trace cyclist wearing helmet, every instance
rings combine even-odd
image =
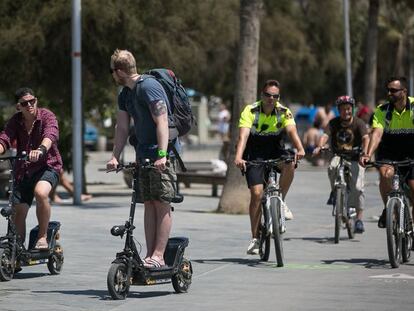
[[[336,104],[339,112],[339,116],[331,120],[328,125],[325,132],[319,140],[318,145],[313,152],[314,156],[320,153],[321,148],[325,146],[329,139],[331,147],[334,153],[342,151],[350,151],[356,148],[360,148],[364,152],[366,152],[369,144],[369,136],[364,121],[354,116],[355,104],[355,98],[348,96],[341,96],[336,99]],[[356,155],[351,160],[350,166],[351,174],[351,178],[349,204],[357,210],[357,219],[355,223],[355,233],[364,233],[364,226],[362,220],[364,203],[365,199],[364,194],[364,176],[365,170],[358,162],[360,156]],[[332,190],[334,189],[334,182],[336,178],[336,168],[339,164],[339,156],[334,156],[331,160],[328,169],[328,174]],[[327,204],[333,204],[334,198],[334,192],[332,191]]]
[[[378,148],[376,156],[377,160],[387,160],[396,161],[408,159],[414,159],[414,97],[408,97],[407,92],[407,81],[405,77],[391,77],[388,81],[386,86],[387,90],[387,101],[375,110],[373,119],[371,140],[366,154],[361,157],[360,161],[363,166],[367,162]],[[391,191],[391,182],[394,171],[392,166],[385,165],[379,168],[380,178],[380,182],[379,187],[382,199],[385,205],[388,193]],[[414,204],[414,167],[409,168],[402,168],[402,173],[407,175],[406,179],[411,192],[411,199]],[[378,227],[385,228],[385,207],[378,223]]]
[[[250,166],[246,168],[246,160],[263,160],[279,158],[288,152],[285,148],[284,140],[287,134],[296,150],[296,159],[301,159],[305,154],[305,152],[297,132],[296,125],[290,110],[279,102],[280,96],[280,83],[276,80],[267,80],[263,88],[261,100],[246,106],[241,115],[239,122],[239,139],[234,163],[238,167],[246,172],[246,177],[251,196],[249,208],[251,227],[252,239],[248,247],[247,254],[259,254],[259,243],[258,239],[261,210],[260,206],[263,190],[264,171],[263,167],[254,167]],[[281,173],[279,181],[283,200],[284,200],[288,191],[294,176],[295,163],[285,163],[280,167]],[[285,204],[285,219],[293,219],[292,214]]]

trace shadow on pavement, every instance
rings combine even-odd
[[[107,290],[99,290],[87,289],[85,290],[72,290],[50,291],[32,291],[33,293],[48,294],[53,293],[57,293],[69,295],[77,295],[90,296],[90,298],[96,298],[102,300],[112,300],[111,296],[109,295]],[[127,297],[128,299],[133,298],[149,298],[169,295],[174,293],[173,292],[163,291],[138,292],[131,291],[131,287],[130,292]]]
[[[203,263],[207,264],[211,264],[218,263],[216,264],[225,263],[233,263],[242,265],[253,266],[253,267],[266,264],[258,259],[235,258],[221,258],[219,259],[195,259],[197,260],[192,259],[191,261],[203,264]]]
[[[44,273],[31,273],[19,272],[14,275],[13,279],[27,279],[38,278],[48,276],[50,276],[50,274],[46,272]],[[24,267],[23,268],[24,270]],[[47,271],[47,268],[46,269]]]
[[[349,259],[340,259],[326,260],[322,260],[323,263],[328,264],[333,264],[339,262],[348,263],[363,266],[366,268],[371,269],[389,269],[391,268],[388,262],[389,261],[375,259],[367,258],[353,258]]]
[[[290,238],[285,238],[284,241],[297,240],[311,241],[316,243],[323,244],[335,244],[334,242],[334,238],[332,237],[288,237]],[[340,237],[340,241],[347,241],[357,243],[355,242],[360,242],[359,240],[355,239],[350,240],[349,238],[345,237]]]

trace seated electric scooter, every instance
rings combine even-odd
[[[145,267],[133,238],[135,208],[137,201],[136,187],[139,170],[150,169],[155,169],[148,159],[142,166],[135,163],[124,165],[119,165],[115,171],[118,172],[122,170],[129,169],[133,172],[133,188],[129,218],[124,225],[113,226],[110,233],[114,236],[119,236],[122,238],[125,234],[125,242],[124,249],[120,252],[116,254],[116,258],[112,263],[107,276],[107,285],[109,293],[113,299],[125,299],[129,292],[130,285],[153,285],[171,282],[176,293],[186,293],[192,282],[192,266],[190,261],[184,257],[184,252],[189,243],[188,237],[174,237],[169,239],[164,255],[165,262],[165,266],[158,268],[149,268]],[[183,195],[177,194],[171,203],[181,203],[183,200]]]
[[[15,165],[17,161],[24,161],[29,159],[25,152],[20,155],[13,155],[6,157],[0,157],[0,161],[10,161],[9,198],[8,205],[0,209],[0,214],[7,219],[7,232],[5,236],[0,237],[0,281],[10,281],[14,276],[14,274],[20,271],[22,266],[42,264],[46,264],[51,274],[60,274],[64,262],[63,250],[58,241],[59,237],[60,222],[56,221],[49,222],[47,234],[48,249],[36,249],[35,246],[38,234],[39,227],[37,226],[30,231],[30,237],[27,249],[17,234],[16,226],[13,221],[14,210],[12,206],[12,199],[14,190],[15,176]]]

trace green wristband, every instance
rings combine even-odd
[[[162,158],[167,156],[167,151],[165,150],[158,150],[158,157]]]

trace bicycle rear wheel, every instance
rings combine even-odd
[[[342,214],[344,202],[344,198],[342,189],[337,187],[336,191],[335,210],[335,216],[334,214],[335,220],[334,243],[337,244],[339,243],[340,233],[341,228]]]
[[[386,225],[387,244],[389,260],[392,267],[394,268],[398,268],[401,261],[402,235],[398,231],[400,226],[399,221],[399,203],[396,198],[391,198],[387,204]]]
[[[270,199],[270,211],[272,222],[273,240],[274,238],[275,249],[277,264],[278,267],[283,267],[284,265],[283,253],[282,234],[280,228],[280,200],[276,199],[274,197]]]

